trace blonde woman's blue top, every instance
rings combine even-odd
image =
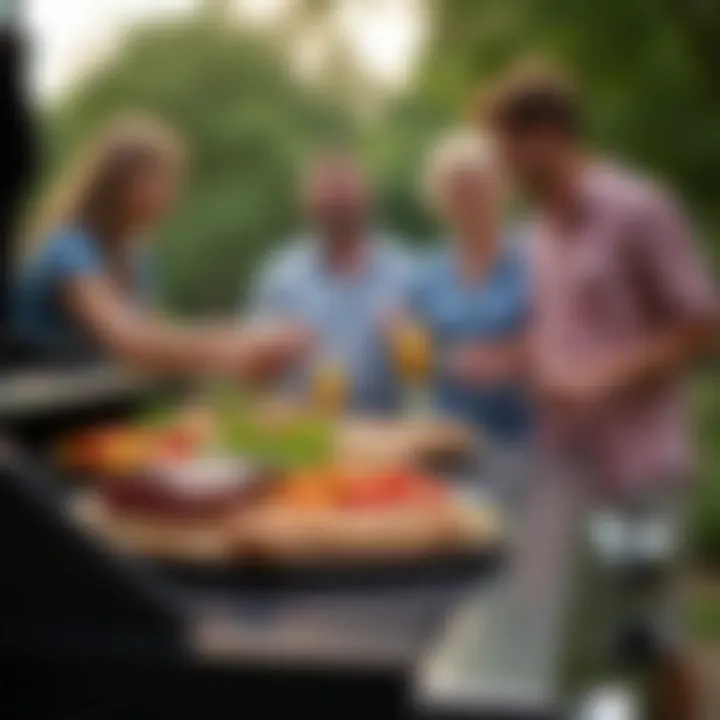
[[[108,275],[101,244],[96,237],[79,227],[69,226],[51,234],[37,253],[19,270],[14,284],[12,314],[13,328],[20,337],[51,357],[56,354],[58,358],[101,358],[102,351],[87,331],[63,304],[60,291],[66,282],[85,277]],[[132,263],[132,284],[129,301],[143,303],[149,302],[154,286],[154,273],[148,254],[138,253]]]
[[[473,422],[500,441],[521,442],[527,438],[532,425],[529,399],[518,381],[482,386],[470,386],[453,377],[447,369],[447,357],[456,347],[468,344],[501,343],[520,336],[525,331],[529,316],[529,283],[525,253],[520,241],[508,237],[491,270],[479,281],[470,283],[459,277],[452,242],[444,249],[428,257],[411,294],[411,309],[429,327],[437,352],[435,379],[436,403],[447,413]]]

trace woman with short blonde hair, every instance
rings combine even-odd
[[[455,172],[464,171],[481,175],[493,183],[495,190],[499,189],[499,176],[497,172],[494,145],[489,137],[470,130],[461,130],[443,137],[430,152],[425,165],[425,195],[435,211],[442,213],[446,194],[446,179]]]
[[[528,313],[528,293],[521,233],[506,222],[503,211],[505,188],[492,141],[474,131],[461,129],[442,138],[429,154],[424,177],[424,190],[429,203],[448,230],[448,240],[439,252],[433,254],[420,274],[412,302],[412,311],[429,329],[441,354],[436,373],[436,399],[444,411],[476,424],[499,441],[518,442],[527,438],[530,427],[530,409],[521,379],[524,363],[524,331]]]
[[[122,117],[103,129],[59,180],[41,209],[27,244],[28,257],[19,270],[14,294],[13,313],[15,329],[27,343],[49,360],[110,358],[158,372],[247,373],[274,366],[300,351],[307,340],[303,331],[287,328],[261,333],[228,326],[185,328],[166,322],[150,306],[154,274],[147,251],[149,236],[171,207],[184,164],[185,148],[176,133],[153,118],[135,115]]]

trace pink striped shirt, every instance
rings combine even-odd
[[[673,199],[651,183],[615,167],[597,165],[584,172],[574,220],[561,228],[546,221],[539,221],[533,251],[535,300],[534,347],[539,368],[568,368],[571,372],[649,337],[661,325],[713,311],[715,291],[695,247],[685,217]],[[693,463],[685,393],[676,381],[643,394],[624,397],[590,411],[578,412],[546,408],[541,413],[544,436],[563,447],[577,448],[605,482],[614,487],[633,487],[672,475],[688,473]]]

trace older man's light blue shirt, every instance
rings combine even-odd
[[[319,336],[318,357],[326,357],[343,363],[350,379],[350,404],[353,409],[374,412],[393,411],[399,398],[399,390],[383,329],[383,320],[390,311],[406,307],[414,278],[415,262],[411,253],[386,236],[376,235],[369,242],[368,253],[363,269],[353,277],[337,275],[326,264],[317,241],[311,237],[297,240],[272,258],[262,272],[253,297],[253,313],[257,316],[297,320],[311,326]],[[306,384],[310,367],[295,368],[289,381],[295,388],[302,389]]]

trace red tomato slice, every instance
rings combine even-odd
[[[397,494],[392,486],[385,482],[381,478],[370,477],[359,479],[344,488],[341,499],[343,506],[355,508],[375,508],[384,507],[395,503],[398,499]]]
[[[395,471],[388,479],[388,483],[392,489],[391,491],[398,500],[413,504],[440,504],[446,502],[449,497],[447,489],[438,479],[411,469],[406,469],[399,471]]]

